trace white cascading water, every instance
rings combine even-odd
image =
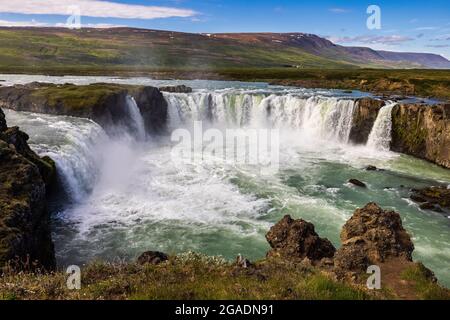
[[[392,138],[392,111],[396,103],[389,101],[380,109],[368,139],[367,146],[374,149],[384,151],[389,151]]]
[[[146,138],[146,134],[145,123],[140,111],[140,110],[134,98],[130,96],[127,96],[127,105],[129,114],[132,121],[131,126],[133,127],[134,133],[134,134],[139,141],[144,141]]]
[[[180,94],[164,93],[169,105],[169,127],[174,128],[193,120],[201,120],[208,119],[219,126],[254,127],[260,128],[273,127],[282,129],[287,128],[301,131],[307,137],[328,139],[344,143],[348,142],[352,121],[355,103],[353,100],[349,100],[317,96],[306,98],[288,94],[284,95],[244,94],[237,93],[205,92],[190,94]]]
[[[17,112],[6,109],[4,111],[7,117],[8,122],[18,126],[23,130],[27,132],[31,138],[30,146],[40,155],[48,155],[55,161],[64,189],[72,202],[78,202],[83,200],[93,190],[98,173],[101,160],[101,153],[98,152],[99,146],[104,145],[109,139],[105,132],[99,125],[92,121],[87,119],[22,112]]]
[[[9,122],[19,126],[38,141],[37,143],[31,142],[31,147],[41,155],[48,155],[55,161],[65,192],[72,202],[79,203],[86,199],[92,192],[106,171],[112,166],[111,155],[121,154],[121,159],[125,157],[129,148],[128,146],[133,144],[133,140],[142,141],[146,140],[146,132],[143,118],[135,101],[132,97],[127,97],[127,106],[131,121],[130,130],[121,132],[112,139],[105,132],[102,127],[93,121],[86,119],[61,116],[54,116],[42,114],[26,113],[4,110]],[[112,175],[114,170],[110,171]]]

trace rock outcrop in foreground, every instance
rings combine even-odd
[[[409,235],[403,227],[401,219],[399,214],[393,211],[386,211],[382,209],[376,203],[369,203],[363,208],[356,210],[351,218],[347,221],[342,230],[341,235],[342,246],[337,250],[334,260],[336,269],[346,271],[365,272],[368,266],[384,263],[391,258],[402,258],[406,261],[412,261],[412,254],[414,247]]]
[[[0,108],[0,268],[10,261],[16,261],[22,267],[27,268],[42,267],[52,270],[55,266],[55,260],[53,244],[51,239],[50,218],[46,206],[46,191],[51,185],[55,175],[54,163],[48,158],[41,158],[34,153],[27,144],[28,136],[15,127],[7,128],[3,112]]]
[[[281,257],[291,259],[297,259],[302,260],[306,258],[310,260],[312,263],[316,263],[325,258],[332,258],[336,250],[330,241],[327,239],[320,238],[316,232],[313,224],[300,219],[301,220],[294,220],[289,216],[285,216],[282,220],[272,227],[265,237],[273,249],[266,254],[270,257]]]
[[[0,87],[0,106],[18,111],[25,111],[59,115],[65,115],[88,118],[98,123],[106,130],[129,125],[132,120],[128,105],[130,96],[134,99],[144,119],[146,130],[150,133],[157,133],[165,128],[167,116],[167,103],[158,88],[150,87],[99,83],[83,86],[78,86],[70,84],[60,85],[40,83],[31,83],[26,85],[17,85],[10,87]]]
[[[281,258],[305,266],[312,265],[326,273],[346,283],[365,286],[368,267],[373,265],[380,267],[382,288],[391,290],[398,298],[409,299],[417,299],[416,284],[410,281],[415,276],[420,275],[421,285],[428,288],[438,288],[434,274],[420,263],[413,262],[412,257],[414,246],[409,235],[403,227],[400,215],[393,211],[384,210],[374,203],[369,203],[365,207],[356,210],[351,218],[347,221],[342,230],[341,235],[342,245],[337,251],[328,240],[320,238],[314,231],[314,226],[303,220],[293,220],[290,216],[286,216],[267,233],[266,237],[273,249],[268,253],[268,258]]]

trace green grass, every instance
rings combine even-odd
[[[430,274],[428,270],[421,264],[417,264],[413,266],[406,269],[401,275],[402,279],[414,282],[416,290],[420,298],[426,300],[450,300],[450,295],[449,290],[445,289],[434,283],[430,279]]]
[[[122,92],[127,88],[134,89],[133,86],[118,85],[110,84],[95,84],[84,86],[78,86],[68,84],[66,85],[55,86],[57,85],[44,86],[32,92],[32,96],[35,98],[41,98],[45,99],[50,107],[56,108],[58,104],[62,104],[67,108],[73,110],[78,110],[86,108],[86,106],[94,106],[101,105],[105,98],[113,94]]]
[[[280,261],[260,262],[255,270],[238,268],[234,265],[219,258],[209,257],[197,254],[190,253],[171,258],[172,259],[159,265],[140,265],[132,263],[92,263],[82,268],[82,290],[66,290],[66,274],[62,272],[50,274],[39,274],[7,272],[0,279],[0,299],[130,299],[134,300],[153,299],[275,299],[340,299],[369,299],[373,298],[369,292],[334,280],[325,274],[313,269]]]

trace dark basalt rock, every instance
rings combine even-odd
[[[437,212],[442,213],[446,210],[450,210],[450,189],[443,186],[437,187],[429,187],[421,189],[413,189],[410,198],[414,201],[420,204],[420,208],[423,210],[431,210]]]
[[[176,86],[164,86],[159,88],[159,90],[163,92],[178,93],[190,93],[193,91],[192,88],[188,87],[184,85],[178,85]]]
[[[370,165],[366,167],[365,170],[368,171],[376,171],[378,170],[376,166]]]
[[[25,132],[20,131],[18,127],[11,127],[0,133],[0,138],[14,148],[17,152],[35,165],[38,169],[48,189],[53,184],[56,174],[56,167],[54,161],[48,157],[41,158],[33,151],[32,151],[27,142],[29,140],[29,136]]]
[[[46,182],[50,184],[55,174],[54,168],[49,163],[49,159],[40,159],[29,147],[27,143],[28,136],[17,128],[8,128],[0,133],[0,268],[13,260],[15,268],[29,268],[42,267],[48,270],[55,269],[54,247],[51,239],[50,218],[46,206]],[[44,181],[42,173],[46,175],[47,181]],[[0,108],[0,119],[3,113]]]
[[[56,264],[53,243],[51,238],[50,217],[47,210],[46,191],[50,188],[56,173],[54,162],[49,157],[41,158],[31,150],[27,143],[28,135],[21,131],[17,127],[7,128],[3,111],[0,108],[0,120],[1,124],[0,137],[0,268],[12,262],[15,268],[21,268],[32,269],[37,267],[52,271]]]
[[[5,115],[1,109],[0,110],[0,133],[6,130],[7,129],[6,118],[5,120]]]
[[[270,231],[266,234],[266,238],[272,248],[273,249],[267,253],[268,257],[275,257],[280,256],[287,259],[291,259],[302,260],[307,258],[313,263],[318,262],[324,258],[332,258],[336,250],[332,244],[328,239],[320,238],[314,229],[314,225],[301,219],[297,220],[293,220],[290,216],[287,215],[280,221],[270,229]]]
[[[367,188],[366,184],[360,181],[361,180],[353,179],[349,179],[348,182],[356,186],[364,188]]]
[[[142,265],[147,264],[151,264],[156,265],[168,260],[168,256],[165,254],[161,252],[155,251],[147,251],[142,254],[138,257],[137,262]]]
[[[415,104],[399,104],[393,108],[392,117],[392,135],[391,150],[403,153],[427,160],[450,169],[450,104],[431,105]]]
[[[412,261],[412,254],[414,247],[410,237],[403,227],[401,219],[399,214],[393,211],[386,211],[382,209],[375,203],[369,203],[363,208],[357,209],[353,215],[344,226],[341,235],[342,247],[336,252],[335,259],[335,265],[338,270],[361,272],[365,272],[369,265],[382,263],[391,258],[400,258],[410,262]]]
[[[385,103],[384,101],[370,98],[363,98],[358,100],[354,111],[352,125],[349,138],[351,142],[358,144],[366,144],[369,136],[374,124],[377,117],[378,113],[381,108]]]
[[[130,92],[130,93],[134,98],[137,104],[144,119],[145,124],[147,132],[154,134],[164,131],[166,129],[167,121],[167,103],[162,93],[157,88],[153,87],[144,87],[140,89]]]

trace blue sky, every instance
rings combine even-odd
[[[290,0],[272,1],[268,0],[250,1],[224,0],[159,0],[155,1],[135,0],[22,0],[18,1],[8,0],[0,0],[0,25],[26,25],[45,26],[64,25],[68,16],[68,8],[72,5],[77,5],[81,10],[81,21],[84,26],[100,27],[115,26],[124,26],[192,32],[212,33],[217,32],[302,32],[318,34],[340,44],[366,46],[378,49],[397,51],[428,52],[440,54],[450,59],[450,0],[431,0],[427,1],[403,0],[394,1],[380,0],[314,1]],[[369,15],[366,12],[368,5],[378,5],[381,10],[381,30],[369,30],[365,24]]]

